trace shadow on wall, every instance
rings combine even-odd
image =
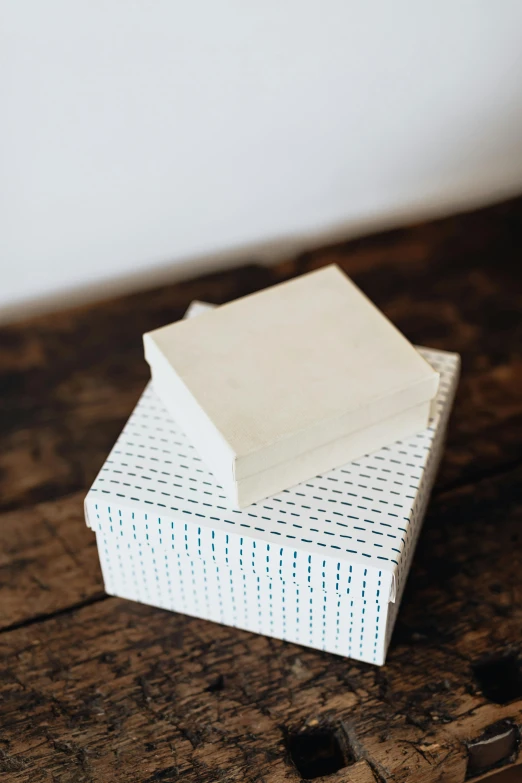
[[[463,212],[439,210],[432,206],[424,210],[406,209],[402,214],[399,210],[392,219],[385,220],[381,217],[358,221],[357,231],[349,220],[321,231],[311,232],[233,249],[170,262],[144,263],[139,268],[124,275],[113,275],[103,279],[36,296],[30,297],[4,304],[0,300],[0,323],[8,323],[41,314],[174,283],[181,280],[193,279],[203,275],[251,264],[269,266],[286,259],[292,259],[305,252],[313,252],[320,247],[367,239],[374,231],[377,242],[379,235],[427,221],[450,219]],[[484,207],[479,199],[479,205],[471,204],[478,214],[483,210],[502,208],[503,200]]]

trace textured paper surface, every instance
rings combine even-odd
[[[282,477],[287,463],[295,473],[297,456],[307,454],[302,474],[287,480],[286,487],[355,456],[346,435],[373,427],[435,397],[438,378],[432,367],[337,267],[328,267],[220,307],[198,318],[166,326],[145,336],[145,347],[156,390],[171,414],[182,412],[185,428],[204,460],[226,487],[277,466]],[[312,457],[316,449],[345,437],[345,451],[325,450],[315,466]],[[386,444],[359,438],[360,452]],[[411,435],[409,423],[392,437]],[[332,462],[324,465],[324,453],[331,454]]]
[[[233,510],[185,434],[181,424],[174,421],[149,385],[86,498],[86,517],[96,534],[107,592],[117,595],[382,665],[442,448],[442,442],[458,376],[458,355],[420,349],[441,375],[435,415],[427,430],[313,479],[243,511]]]

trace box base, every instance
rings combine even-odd
[[[244,573],[240,574],[211,562],[191,559],[166,547],[162,548],[147,546],[98,533],[97,540],[106,591],[112,595],[281,640],[378,665],[384,664],[388,602],[375,600],[375,591],[369,591],[364,597],[321,590]]]

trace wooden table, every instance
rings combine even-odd
[[[294,781],[311,778],[359,783],[459,781],[479,778],[489,765],[514,762],[522,717],[522,198],[482,211],[321,249],[268,270],[254,265],[114,300],[28,320],[1,330],[0,567],[0,780],[39,783],[191,781]],[[94,539],[83,523],[82,499],[147,381],[148,371],[142,358],[141,333],[180,317],[193,298],[220,303],[332,261],[341,265],[413,342],[462,353],[463,373],[444,461],[414,563],[386,667],[378,668],[106,596],[103,590]]]

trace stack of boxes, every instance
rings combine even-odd
[[[107,593],[377,664],[383,663],[439,460],[459,372],[459,356],[412,346],[336,267],[329,267],[218,308],[195,303],[183,321],[149,333],[143,340],[153,376],[85,500],[86,523],[95,531]]]

